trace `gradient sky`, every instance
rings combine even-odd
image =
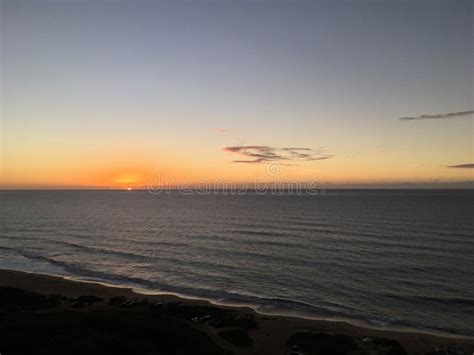
[[[0,188],[89,187],[136,187],[145,185],[159,172],[169,181],[228,180],[238,182],[255,179],[276,179],[267,173],[268,164],[279,164],[278,179],[316,180],[326,184],[372,184],[458,182],[473,181],[474,40],[474,3],[470,1],[290,1],[41,1],[1,0],[1,109],[2,127]],[[298,156],[283,148],[311,148],[311,157]],[[264,157],[256,163],[254,158],[263,152]]]

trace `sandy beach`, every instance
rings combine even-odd
[[[474,122],[474,0],[0,0],[0,355],[474,355],[474,156],[473,152]]]
[[[3,339],[0,343],[1,354],[44,353],[52,354],[100,353],[106,349],[112,350],[116,353],[203,354],[379,354],[444,354],[454,350],[472,354],[474,350],[474,340],[470,338],[442,336],[416,332],[370,329],[343,322],[263,315],[248,308],[217,306],[206,301],[185,299],[172,295],[144,295],[127,288],[110,287],[95,283],[73,281],[57,277],[0,269],[0,333]]]

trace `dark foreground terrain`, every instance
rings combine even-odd
[[[95,284],[85,284],[46,276],[0,271],[0,351],[1,355],[18,354],[205,354],[275,354],[305,355],[382,354],[393,355],[416,354],[466,354],[473,349],[473,342],[467,339],[460,340],[446,339],[426,335],[386,333],[387,337],[380,336],[383,332],[366,329],[364,334],[359,328],[333,322],[322,322],[259,315],[247,309],[214,306],[205,302],[185,300],[171,296],[150,296],[138,295],[127,289],[111,288]]]
[[[194,354],[229,354],[230,352],[220,348],[203,332],[196,329],[154,306],[148,303],[133,305],[126,308],[119,305],[110,304],[99,298],[87,297],[72,299],[56,296],[45,296],[10,288],[0,288],[1,316],[0,327],[1,341],[0,346],[2,354]]]

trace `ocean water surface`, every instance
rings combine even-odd
[[[327,190],[317,195],[233,194],[183,195],[177,192],[154,195],[146,191],[0,191],[0,268],[12,269],[98,281],[156,291],[209,299],[221,303],[250,305],[260,312],[363,321],[383,327],[404,327],[474,336],[474,190]]]

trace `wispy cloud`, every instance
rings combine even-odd
[[[474,163],[470,163],[466,164],[452,165],[448,166],[448,168],[452,168],[465,169],[473,169],[474,167]]]
[[[410,120],[431,119],[444,119],[461,117],[470,115],[474,115],[474,110],[470,111],[467,111],[453,112],[441,114],[434,114],[424,115],[409,117],[401,117],[398,119],[403,120]]]
[[[223,148],[224,151],[242,156],[245,159],[238,159],[233,161],[233,163],[249,163],[253,164],[257,163],[274,162],[280,162],[287,163],[288,166],[293,162],[313,161],[329,159],[333,155],[328,154],[325,148],[315,149],[308,148],[292,147],[279,148],[267,146],[249,145],[247,146],[231,146]]]

